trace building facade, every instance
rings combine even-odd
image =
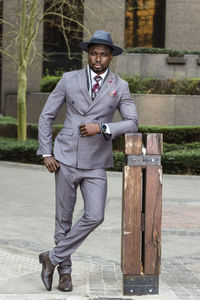
[[[73,3],[73,7],[69,6],[64,8],[65,20],[65,26],[71,29],[65,32],[68,36],[67,43],[61,32],[61,26],[56,17],[48,17],[40,28],[39,31],[36,44],[38,54],[28,71],[28,92],[38,92],[42,75],[48,73],[52,74],[59,71],[67,71],[84,66],[87,61],[87,56],[81,53],[77,45],[80,40],[88,40],[93,32],[99,29],[103,29],[111,32],[114,43],[122,47],[150,47],[171,48],[183,50],[199,50],[200,40],[200,36],[198,31],[200,24],[200,5],[199,0],[111,0],[87,0],[81,1],[69,0],[69,4]],[[11,60],[5,56],[2,56],[1,65],[1,108],[0,112],[4,114],[4,105],[7,94],[16,94],[17,90],[17,76],[16,71]],[[16,15],[12,13],[12,7],[20,8],[20,0],[5,0],[0,2],[2,5],[2,12],[3,18],[12,23],[15,22]],[[2,29],[2,43],[5,48],[8,44],[9,34],[9,28],[5,24]],[[52,0],[41,0],[40,5],[47,9]],[[82,27],[69,19],[76,18]],[[113,62],[112,69],[115,70],[116,59]]]

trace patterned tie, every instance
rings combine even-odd
[[[100,89],[100,84],[99,83],[102,78],[100,77],[102,76],[98,76],[98,75],[94,77],[94,80],[97,82],[93,85],[92,90],[92,100],[94,100],[96,96]]]

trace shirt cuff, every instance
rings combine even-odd
[[[111,131],[108,125],[105,123],[106,127],[106,129],[105,133],[107,134],[111,134]]]
[[[43,157],[51,157],[53,155],[47,154],[43,154]]]

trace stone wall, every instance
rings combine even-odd
[[[149,125],[172,126],[199,126],[200,122],[200,96],[196,96],[168,95],[132,95],[138,112],[139,125]],[[47,93],[32,93],[27,96],[27,119],[29,123],[38,123],[39,116],[46,101],[49,94]],[[5,110],[7,116],[17,117],[17,99],[16,95],[9,95],[6,97]],[[63,105],[56,119],[55,123],[62,124],[65,118],[65,109],[64,105]],[[113,121],[117,121],[120,120],[120,116],[118,112],[116,112]]]
[[[115,73],[122,75],[133,76],[137,75],[141,77],[160,78],[162,79],[169,78],[181,79],[186,78],[200,78],[200,65],[197,63],[199,58],[197,55],[184,55],[185,64],[168,64],[167,61],[168,54],[137,54],[131,53],[129,54],[123,54],[116,58]]]
[[[188,50],[194,50],[199,49],[200,41],[200,36],[199,32],[200,24],[200,0],[166,0],[166,27],[165,44],[165,48],[170,48]]]

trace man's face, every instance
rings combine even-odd
[[[88,54],[88,62],[91,69],[96,73],[100,75],[100,74],[104,73],[109,66],[111,59],[112,61],[112,56],[111,49],[109,46],[97,44],[95,44],[90,46]]]

